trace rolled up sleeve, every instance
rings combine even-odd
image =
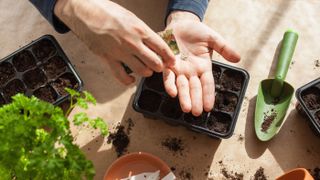
[[[54,15],[54,8],[57,0],[30,0],[30,1],[40,12],[54,28],[57,32],[61,33],[65,33],[69,31],[69,28],[61,21]]]

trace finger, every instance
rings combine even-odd
[[[210,29],[210,33],[209,37],[208,42],[209,47],[216,51],[217,52],[221,55],[226,59],[232,62],[238,62],[240,59],[241,58],[239,54],[230,47],[227,43],[222,37],[222,36],[215,32],[211,30]]]
[[[136,57],[132,55],[133,56],[130,56],[126,57],[126,59],[125,63],[132,71],[141,76],[146,77],[150,77],[153,73],[153,71],[149,68],[137,58]]]
[[[201,83],[198,77],[196,76],[191,76],[189,80],[190,92],[191,100],[192,110],[192,114],[195,116],[200,116],[203,110],[202,92]]]
[[[175,82],[175,75],[173,71],[169,69],[164,69],[163,73],[163,77],[164,85],[166,92],[172,97],[176,97],[178,92],[177,93],[177,88]]]
[[[162,38],[157,34],[153,32],[151,32],[149,37],[143,40],[144,44],[154,51],[156,53],[161,57],[166,66],[170,67],[174,65],[175,61],[175,59],[174,55],[172,51]]]
[[[188,80],[185,76],[181,75],[180,74],[177,78],[177,83],[178,95],[180,103],[181,108],[183,112],[188,113],[191,111],[191,102],[189,90],[189,85]]]
[[[213,75],[211,71],[210,71],[203,73],[200,78],[200,80],[202,85],[203,103],[203,107],[206,112],[208,112],[212,110],[214,105],[215,95],[215,87],[214,82]]]
[[[112,73],[115,77],[117,79],[122,83],[126,85],[128,85],[134,82],[135,80],[133,76],[127,74],[123,67],[122,66],[120,62],[112,60],[111,60],[109,61],[108,62],[108,63],[110,67],[110,69]]]
[[[158,72],[162,72],[164,67],[163,64],[163,63],[159,56],[145,45],[143,44],[141,44],[140,50],[135,54],[136,58],[137,58],[145,64],[146,66],[154,71]]]

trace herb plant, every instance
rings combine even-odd
[[[20,93],[12,97],[13,102],[0,108],[0,179],[55,179],[93,179],[95,172],[92,162],[86,159],[85,155],[81,150],[78,145],[74,144],[70,129],[69,121],[63,112],[61,108],[40,100],[35,97],[28,98]],[[76,106],[86,109],[88,108],[88,103],[96,104],[96,101],[90,93],[86,92],[80,93],[70,89],[65,89],[71,96],[71,102],[70,107],[66,114],[67,114]],[[108,135],[108,131],[107,126],[101,118],[90,119],[86,113],[81,112],[73,116],[73,120],[74,124],[79,126],[88,123],[91,127],[100,129],[102,135]]]

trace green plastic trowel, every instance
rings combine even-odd
[[[259,86],[256,104],[255,115],[255,131],[258,138],[262,141],[268,141],[278,133],[283,122],[292,97],[294,92],[294,88],[291,85],[284,81],[293,55],[298,38],[298,34],[292,30],[288,30],[284,34],[279,55],[275,79],[268,79],[261,81]]]

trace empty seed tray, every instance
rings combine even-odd
[[[12,96],[18,93],[22,93],[29,97],[33,95],[43,100],[51,103],[57,106],[68,99],[68,94],[64,89],[67,87],[80,91],[83,85],[82,81],[58,43],[52,35],[45,35],[16,51],[10,55],[4,58],[0,62],[0,105],[6,104],[11,102],[11,96]]]
[[[213,72],[216,88],[215,108],[210,112],[205,112],[197,118],[190,113],[183,113],[180,107],[179,100],[176,98],[172,98],[166,93],[163,85],[162,74],[160,73],[156,73],[152,76],[147,78],[143,78],[140,83],[133,101],[133,108],[138,112],[142,113],[145,117],[164,120],[170,124],[184,126],[194,131],[209,135],[209,136],[219,138],[228,138],[232,136],[246,91],[249,79],[249,75],[245,70],[217,62],[213,61],[212,63],[213,67]]]
[[[296,97],[298,101],[297,107],[296,107],[299,112],[305,115],[306,115],[307,119],[308,119],[309,125],[314,131],[316,135],[320,136],[320,78],[317,79],[299,88],[296,92]]]

